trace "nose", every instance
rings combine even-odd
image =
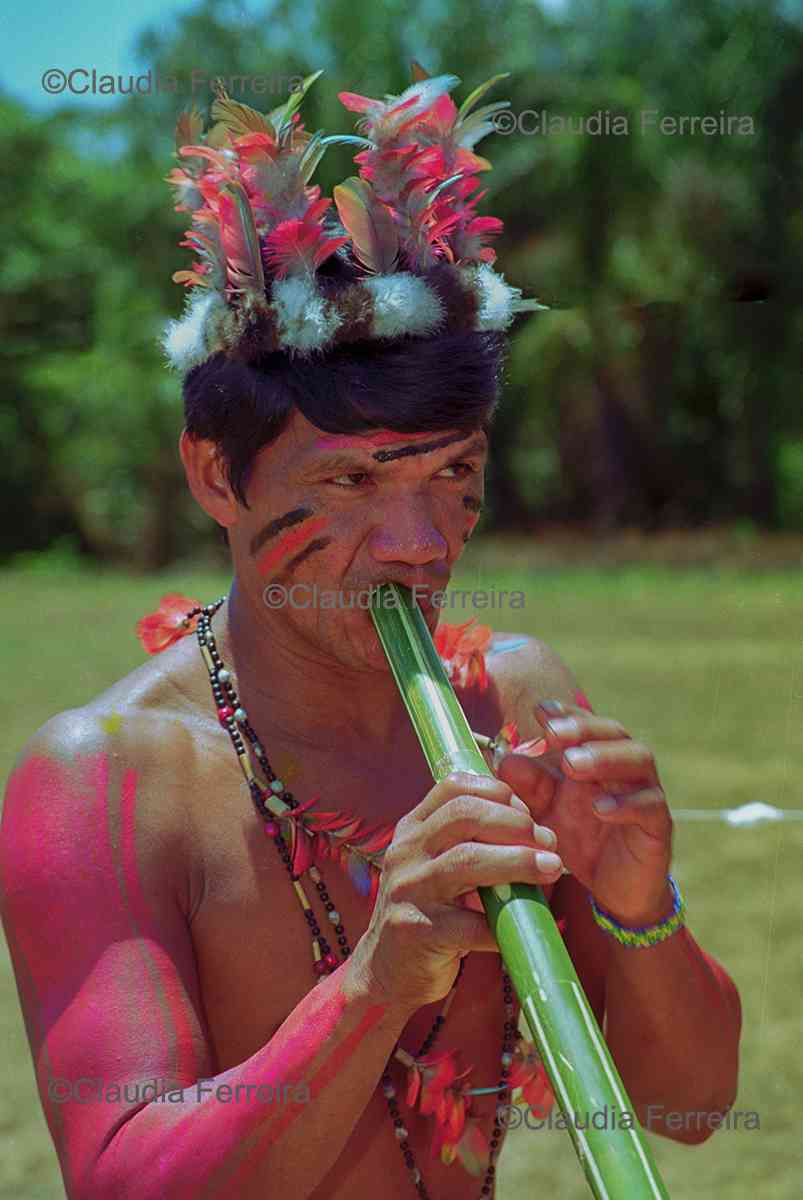
[[[414,565],[422,565],[448,558],[448,543],[433,523],[430,512],[430,506],[424,497],[412,497],[408,496],[384,508],[381,521],[373,528],[369,541],[369,547],[374,560],[380,563],[399,562]]]

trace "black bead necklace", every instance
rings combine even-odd
[[[313,968],[319,980],[337,968],[351,953],[344,927],[319,870],[313,865],[307,871],[314,883],[337,939],[341,961],[324,936],[298,876],[293,872],[292,859],[286,840],[266,800],[277,797],[290,811],[298,807],[298,802],[273,772],[264,750],[239,701],[231,674],[220,658],[210,621],[225,600],[224,595],[212,604],[190,610],[182,621],[186,628],[198,614],[196,633],[199,646],[208,670],[219,721],[229,734],[256,808],[289,876],[309,926],[312,939]],[[465,1094],[494,1091],[498,1093],[498,1106],[510,1103],[509,1077],[513,1060],[513,1048],[520,1034],[514,1021],[514,1001],[511,981],[503,966],[502,975],[505,1015],[499,1084],[494,1088],[468,1089]],[[431,1199],[410,1147],[408,1132],[401,1117],[388,1065],[380,1078],[396,1138],[420,1200]],[[461,961],[455,980],[429,1033],[415,1057],[419,1060],[430,1052],[440,1032],[464,969],[465,957]],[[503,1124],[497,1107],[489,1150],[489,1162],[479,1194],[481,1198],[492,1197],[495,1179],[494,1161],[500,1144]],[[268,783],[266,788],[254,775],[243,733]],[[414,1061],[397,1043],[393,1055],[408,1067]]]

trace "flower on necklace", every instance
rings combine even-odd
[[[555,1099],[542,1059],[533,1043],[521,1037],[517,1043],[513,1053],[514,1058],[509,1079],[510,1093],[521,1087],[522,1097],[539,1120],[544,1118],[551,1109]]]
[[[438,654],[453,685],[465,689],[476,685],[483,692],[489,684],[484,656],[492,637],[492,629],[488,626],[475,624],[475,617],[459,625],[451,625],[441,621],[436,628],[433,639]]]
[[[489,1159],[489,1144],[486,1136],[480,1127],[480,1118],[471,1115],[471,1095],[466,1094],[472,1066],[458,1074],[457,1051],[452,1049],[438,1054],[413,1060],[408,1070],[407,1105],[413,1107],[418,1103],[420,1114],[434,1117],[435,1123],[430,1144],[430,1154],[449,1166],[457,1158],[471,1175],[479,1174],[487,1167]]]
[[[179,639],[193,632],[197,625],[200,613],[196,613],[185,625],[186,614],[194,608],[202,608],[201,602],[175,592],[163,594],[157,610],[144,616],[136,623],[135,632],[146,652],[151,655],[162,652]]]

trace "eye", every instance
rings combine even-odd
[[[442,470],[448,471],[453,470],[458,471],[459,469],[460,473],[456,478],[462,479],[467,477],[468,475],[478,473],[478,468],[467,462],[459,462],[451,464]]]
[[[335,477],[330,482],[341,487],[360,486],[358,485],[344,484],[337,482],[344,479],[351,480],[357,478],[368,478],[368,474],[365,472],[354,472]]]

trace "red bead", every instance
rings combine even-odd
[[[327,964],[328,967],[333,970],[338,966],[338,960],[333,952],[329,952],[324,957],[322,961]]]
[[[314,962],[314,970],[317,975],[322,976],[327,973],[326,957]]]
[[[264,826],[266,834],[273,838],[278,837],[279,831],[277,824],[274,821],[270,820],[265,822]]]
[[[234,710],[231,706],[227,705],[218,709],[218,718],[221,724],[225,725],[227,719],[234,715]]]

